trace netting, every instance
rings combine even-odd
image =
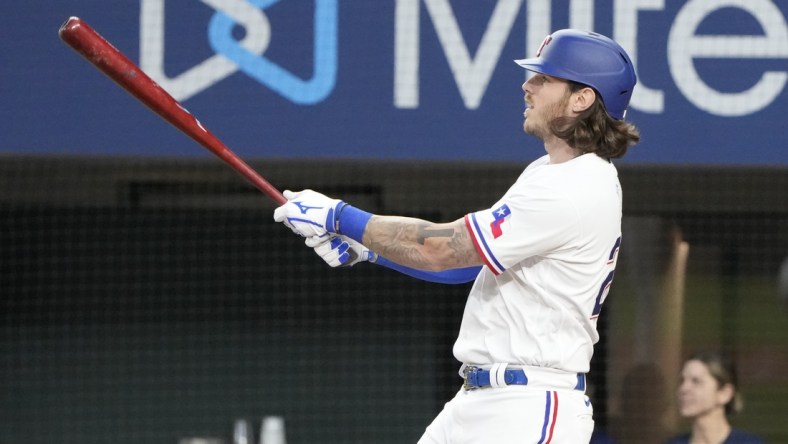
[[[460,384],[451,350],[469,287],[424,283],[366,263],[350,269],[330,269],[286,229],[271,221],[272,203],[216,161],[182,160],[6,157],[2,163],[2,335],[2,442],[174,442],[187,437],[218,437],[229,441],[233,421],[245,417],[258,428],[263,416],[284,416],[288,443],[413,442]],[[697,348],[724,348],[738,356],[747,408],[737,422],[776,442],[787,437],[780,421],[786,387],[786,314],[777,295],[777,272],[786,252],[787,209],[782,199],[788,175],[784,169],[756,171],[621,168],[627,208],[624,236],[629,242],[601,320],[602,335],[590,376],[598,429],[643,439],[643,423],[656,424],[660,407],[670,423],[674,375],[679,356]],[[257,167],[283,188],[298,184],[342,196],[374,212],[404,214],[435,220],[452,220],[493,200],[518,176],[521,166],[505,165],[336,163],[264,162]],[[678,238],[690,245],[682,303],[671,309],[665,281]],[[625,388],[629,370],[641,370],[652,363],[659,385],[639,375],[633,388]],[[648,409],[644,417],[626,407],[629,399]],[[716,199],[698,191],[714,187]]]

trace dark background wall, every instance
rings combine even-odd
[[[264,415],[283,415],[289,443],[413,442],[460,384],[451,350],[469,287],[423,283],[365,263],[350,269],[330,269],[290,232],[272,221],[273,204],[220,163],[209,160],[11,156],[3,158],[0,199],[2,260],[2,329],[0,333],[3,424],[1,442],[175,442],[185,436],[218,436],[229,440],[232,421],[244,417],[258,423]],[[783,426],[786,359],[785,317],[777,299],[776,272],[788,251],[788,203],[784,198],[788,175],[784,168],[707,168],[620,167],[625,194],[625,220],[648,216],[679,225],[692,248],[688,289],[685,348],[723,347],[737,354],[744,365],[749,411],[765,413],[741,419],[775,443],[788,437]],[[311,187],[343,198],[371,211],[449,221],[495,200],[519,174],[522,165],[488,164],[257,161],[252,165],[282,187]],[[630,319],[638,275],[624,264],[603,311],[602,334],[591,373],[598,426],[604,427],[615,412],[622,369],[610,367],[627,359],[638,345],[623,319]],[[701,314],[691,311],[705,297]],[[703,320],[714,317],[720,324],[703,325]],[[764,354],[752,355],[754,342]],[[714,290],[722,279],[722,295]]]

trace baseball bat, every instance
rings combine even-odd
[[[135,64],[80,18],[71,16],[59,29],[59,35],[62,40],[89,62],[166,121],[177,128],[218,157],[279,205],[288,202],[278,190],[234,153],[209,131],[185,108]]]

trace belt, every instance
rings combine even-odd
[[[506,369],[502,372],[495,372],[491,374],[491,370],[488,370],[472,366],[467,366],[463,371],[464,382],[463,386],[466,390],[485,387],[513,385],[528,385],[528,379],[523,369]]]
[[[495,364],[492,369],[485,369],[474,366],[465,366],[462,371],[462,375],[464,380],[463,388],[467,390],[489,387],[504,387],[508,385],[528,385],[529,380],[525,370],[516,368],[514,369],[509,369],[504,365]],[[577,383],[574,387],[575,390],[585,391],[585,374],[577,373]]]

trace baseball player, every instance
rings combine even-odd
[[[621,237],[622,197],[617,172],[610,159],[622,157],[639,139],[639,130],[623,119],[637,79],[630,58],[616,42],[596,33],[562,29],[546,37],[535,57],[515,62],[533,74],[523,85],[525,105],[523,131],[543,141],[546,154],[529,165],[507,192],[487,209],[470,213],[451,223],[436,223],[405,217],[374,215],[311,190],[284,193],[289,202],[276,209],[273,217],[306,238],[306,243],[332,266],[370,261],[424,280],[448,283],[473,282],[453,352],[462,365],[459,372],[465,383],[426,429],[419,444],[499,443],[588,443],[593,430],[592,407],[584,391],[594,344],[598,341],[597,319],[613,278]]]

